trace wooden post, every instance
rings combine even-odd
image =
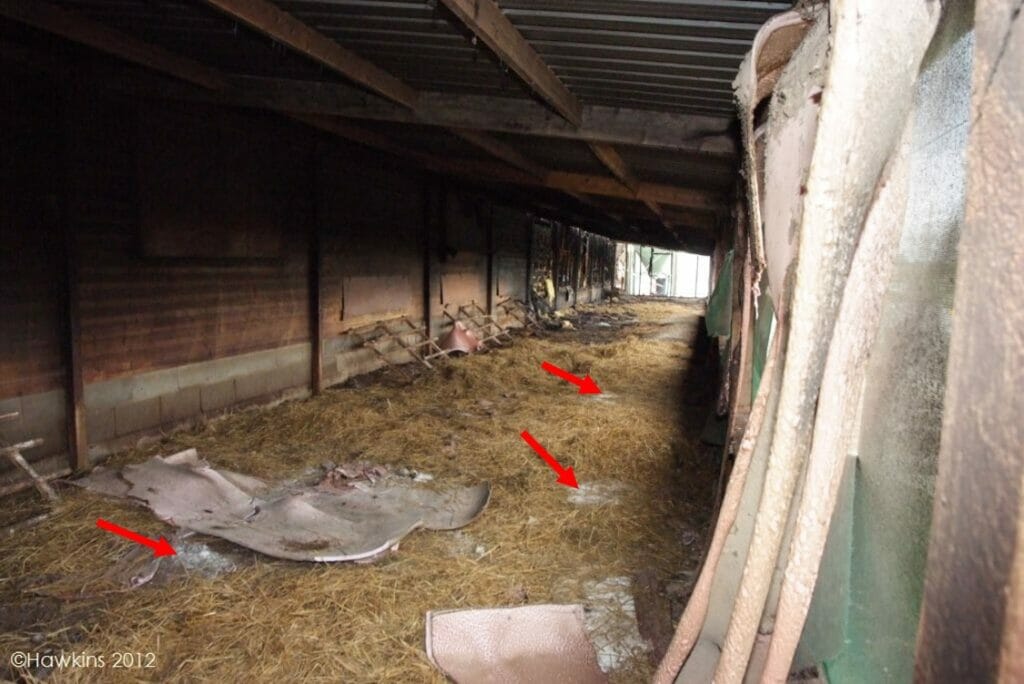
[[[435,189],[435,185],[432,177],[427,176],[423,178],[422,187],[423,220],[422,225],[423,261],[423,284],[422,282],[424,332],[427,339],[433,339],[432,304],[432,264],[433,242],[432,238],[435,213],[435,204],[433,196]]]
[[[551,277],[554,289],[554,301],[552,305],[555,310],[559,305],[559,297],[561,264],[560,253],[562,241],[561,236],[563,225],[559,222],[551,222],[551,240],[552,260]]]
[[[90,466],[85,411],[83,371],[81,356],[79,252],[77,239],[72,220],[73,180],[71,152],[72,125],[70,115],[63,116],[62,164],[63,187],[54,189],[59,198],[61,230],[63,238],[64,264],[62,302],[64,340],[62,345],[66,377],[65,382],[67,439],[69,468],[76,472],[86,470]],[[68,96],[65,100],[65,112],[73,112],[72,103],[73,97]]]
[[[66,407],[69,465],[73,471],[83,471],[89,467],[88,444],[85,418],[84,389],[81,358],[80,303],[78,257],[77,241],[65,217],[65,238],[66,260],[64,290],[64,310],[65,325],[64,356],[66,372]]]
[[[494,210],[493,205],[489,205],[487,217],[487,261],[486,274],[487,286],[486,309],[488,315],[493,317],[494,313],[495,285],[495,247],[494,224]]]
[[[312,203],[311,210],[312,225],[309,238],[309,255],[308,274],[310,338],[311,344],[311,393],[315,396],[322,393],[324,384],[323,367],[323,329],[322,273],[323,267],[322,242],[322,228],[320,224],[320,155],[317,149],[313,155]]]
[[[529,308],[532,304],[533,270],[533,245],[535,237],[535,224],[532,214],[529,218],[529,225],[527,231],[526,260],[526,280],[524,294],[524,301]]]

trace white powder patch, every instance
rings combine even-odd
[[[570,503],[577,505],[606,505],[619,503],[620,499],[628,490],[628,486],[620,482],[585,482],[580,484],[578,489],[569,488],[568,499]]]
[[[632,583],[630,577],[619,577],[586,581],[582,584],[585,597],[584,606],[585,626],[597,653],[600,668],[606,673],[623,667],[635,658],[645,657],[652,647],[640,634],[637,622],[635,602],[631,592]]]
[[[238,569],[239,565],[234,558],[213,549],[205,542],[187,540],[174,545],[177,553],[173,558],[189,573],[196,573],[206,578],[213,578],[225,573],[232,572]]]

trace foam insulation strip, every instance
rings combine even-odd
[[[814,415],[826,358],[855,245],[872,201],[878,179],[904,127],[921,62],[942,10],[936,0],[910,0],[896,4],[883,0],[835,0],[830,6],[832,48],[822,99],[822,107],[803,207],[802,225],[814,230],[802,230],[796,266],[790,332],[774,436],[750,550],[713,681],[723,684],[743,682],[780,550],[791,503],[811,440]]]

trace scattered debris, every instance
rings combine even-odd
[[[534,605],[511,608],[443,611],[431,611],[426,614],[426,646],[428,658],[440,670],[458,684],[473,684],[487,682],[507,684],[532,684],[536,682],[572,682],[580,684],[602,684],[608,680],[599,667],[593,644],[589,641],[584,625],[583,608],[579,605]]]
[[[182,528],[216,536],[275,557],[303,561],[331,562],[373,560],[396,548],[400,539],[419,527],[449,531],[467,525],[481,513],[490,498],[489,484],[436,491],[415,486],[408,478],[393,476],[385,467],[364,463],[337,466],[314,487],[273,487],[267,482],[231,471],[214,469],[192,449],[164,458],[157,456],[139,465],[129,465],[120,471],[99,470],[75,483],[93,491],[143,502],[161,519]]]

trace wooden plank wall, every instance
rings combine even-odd
[[[73,230],[78,237],[80,272],[82,356],[86,382],[276,347],[308,340],[307,284],[309,207],[300,204],[286,233],[281,257],[269,259],[156,258],[144,256],[140,249],[137,137],[123,134],[126,127],[145,137],[149,123],[147,111],[128,104],[92,100],[84,108],[86,115],[72,119],[70,164]],[[269,137],[265,143],[287,172],[279,176],[281,185],[303,199],[308,177],[302,168],[286,162],[294,151],[279,138]],[[168,173],[186,180],[196,177],[196,169],[185,165]],[[218,126],[236,127],[235,117],[216,112]],[[181,116],[181,137],[195,134],[188,127],[190,115]],[[257,132],[271,132],[271,125],[253,126]],[[193,191],[200,195],[205,189],[197,183]]]
[[[327,337],[336,337],[351,329],[385,318],[406,315],[415,321],[422,319],[423,299],[422,295],[423,263],[422,233],[423,215],[423,185],[421,177],[414,173],[399,173],[379,157],[362,159],[357,173],[350,161],[339,157],[325,157],[320,162],[320,195],[318,212],[324,243],[324,266],[322,295],[324,311],[323,334]],[[381,258],[367,258],[367,254],[380,254]]]
[[[0,262],[0,388],[0,398],[60,389],[64,375],[61,349],[60,294],[63,248],[58,194],[60,178],[53,171],[59,167],[60,136],[53,133],[60,130],[58,98],[51,90],[40,87],[25,87],[20,94],[5,86],[0,111]]]
[[[65,235],[76,254],[81,361],[90,446],[127,444],[145,430],[165,429],[210,407],[216,411],[310,385],[300,361],[311,331],[310,248],[313,235],[320,235],[320,308],[325,383],[339,382],[380,362],[345,331],[398,313],[422,322],[428,301],[435,335],[448,327],[441,308],[524,294],[532,217],[522,209],[500,206],[477,191],[407,168],[399,160],[345,144],[271,114],[178,104],[140,102],[17,74],[4,91],[0,123],[0,183],[0,389],[0,412],[22,410],[22,422],[0,425],[0,441],[45,433],[46,445],[32,460],[66,449],[64,390],[66,384]],[[201,229],[188,222],[200,210]],[[197,206],[176,210],[195,196]]]

